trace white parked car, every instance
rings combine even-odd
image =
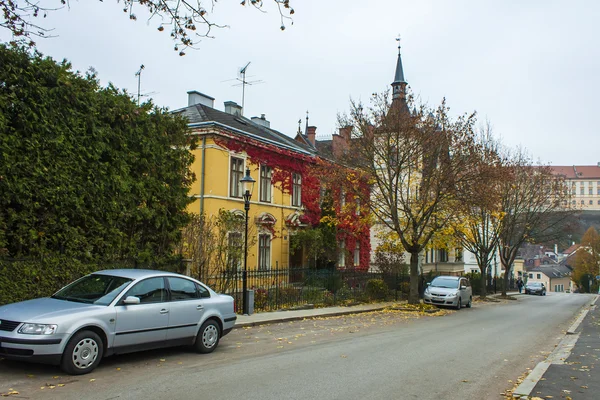
[[[117,269],[96,272],[81,278],[60,290],[49,298],[42,298],[0,306],[0,358],[36,361],[60,365],[64,371],[70,374],[84,374],[92,371],[105,356],[163,347],[183,345],[193,346],[200,353],[211,353],[218,345],[220,338],[231,331],[237,318],[234,309],[234,299],[230,296],[218,294],[202,283],[186,276],[160,271],[129,269]]]
[[[445,306],[450,306],[459,309],[464,305],[468,308],[470,308],[472,304],[472,288],[467,278],[454,276],[438,276],[432,280],[425,290],[424,294],[423,303]]]

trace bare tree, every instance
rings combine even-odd
[[[200,38],[212,38],[212,28],[223,28],[228,26],[214,22],[210,16],[218,0],[204,1],[209,4],[206,8],[200,0],[191,1],[181,0],[121,0],[124,11],[132,21],[139,19],[135,11],[144,11],[148,16],[148,21],[156,22],[158,31],[168,31],[175,44],[174,49],[181,55],[185,54],[184,50],[195,45]],[[48,13],[69,5],[69,0],[55,0],[55,8],[34,0],[0,0],[0,7],[1,13],[0,26],[9,30],[15,38],[28,40],[30,46],[34,45],[33,37],[48,37],[51,30],[36,23],[38,17],[45,18]],[[291,17],[295,12],[290,4],[290,0],[271,0],[278,8],[281,23],[280,29],[285,30],[285,21],[292,21]],[[240,5],[253,7],[264,12],[264,0],[242,0]]]
[[[179,252],[183,257],[191,260],[191,275],[206,283],[219,292],[230,292],[241,278],[241,272],[244,259],[244,215],[224,210],[220,210],[218,215],[204,216],[194,215],[191,222],[183,231]],[[254,224],[250,224],[248,232],[248,249],[256,243],[255,235],[256,229]]]
[[[481,297],[486,297],[486,276],[492,260],[495,256],[500,236],[502,216],[501,207],[501,200],[502,180],[507,178],[501,173],[503,162],[500,153],[500,142],[494,138],[489,120],[478,132],[476,139],[481,156],[473,166],[480,172],[480,182],[466,187],[458,194],[461,199],[459,203],[460,209],[460,216],[456,222],[455,227],[458,237],[463,247],[474,255],[481,273]]]
[[[570,194],[563,178],[554,174],[550,166],[535,165],[523,149],[518,149],[507,156],[507,163],[503,168],[503,173],[507,179],[502,182],[501,193],[501,208],[502,214],[501,229],[499,239],[499,252],[501,263],[505,271],[502,292],[505,296],[511,274],[511,268],[520,247],[527,242],[543,242],[554,238],[561,233],[561,228],[572,218],[573,212],[570,208]]]
[[[397,234],[400,242],[406,251],[411,254],[410,265],[410,287],[409,304],[419,303],[419,255],[428,245],[435,234],[445,229],[456,215],[457,207],[457,191],[472,184],[476,177],[472,165],[476,150],[474,144],[475,115],[463,115],[454,120],[450,118],[445,101],[434,110],[424,106],[416,107],[409,112],[412,101],[406,103],[389,101],[388,94],[374,95],[372,107],[365,111],[361,103],[352,102],[349,116],[340,118],[341,124],[353,126],[353,137],[346,162],[361,170],[369,176],[372,189],[370,198],[361,200],[368,204],[377,221]]]

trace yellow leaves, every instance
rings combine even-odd
[[[19,392],[11,388],[7,393],[4,393],[0,395],[3,397],[7,397],[13,395],[19,395]]]

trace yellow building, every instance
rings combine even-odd
[[[244,201],[240,180],[248,170],[255,181],[249,209],[249,243],[247,263],[247,270],[261,270],[284,269],[290,267],[290,254],[289,241],[290,229],[298,226],[305,212],[302,202],[303,177],[302,173],[316,154],[316,150],[305,143],[301,143],[271,128],[264,116],[249,119],[242,116],[242,108],[234,102],[225,102],[224,112],[214,108],[214,99],[197,91],[189,91],[188,107],[176,111],[187,118],[193,134],[198,136],[198,147],[193,151],[195,159],[192,169],[197,178],[190,192],[197,200],[190,205],[190,211],[208,216],[217,215],[220,210],[226,210],[244,217]],[[294,160],[293,169],[283,176],[276,157]]]

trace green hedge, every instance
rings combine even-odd
[[[0,260],[0,305],[41,297],[48,297],[69,283],[80,277],[93,272],[106,269],[143,267],[129,262],[110,263],[110,265],[94,263],[84,263],[74,258],[56,256],[37,260]],[[182,264],[176,260],[161,266],[154,265],[148,268],[181,272],[178,267]]]

